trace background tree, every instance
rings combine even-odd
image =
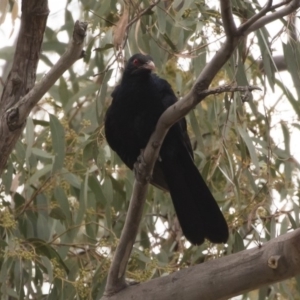
[[[38,1],[44,5],[43,14],[36,10],[36,0],[23,0],[22,24],[38,24],[31,28],[40,38],[45,30],[40,59],[46,65],[47,75],[37,73],[38,82],[35,88],[46,92],[49,87],[39,83],[60,78],[36,106],[22,106],[30,97],[35,79],[35,68],[29,77],[21,66],[36,59],[31,48],[27,49],[32,56],[23,55],[21,39],[28,37],[28,27],[23,27],[16,48],[3,47],[0,52],[0,58],[11,62],[11,52],[16,49],[13,70],[8,77],[5,66],[2,73],[1,124],[1,194],[0,229],[2,238],[1,253],[0,291],[2,299],[44,299],[100,299],[104,291],[108,272],[124,223],[133,188],[134,176],[108,147],[103,136],[103,118],[110,99],[110,93],[118,80],[126,58],[136,52],[151,53],[160,76],[166,78],[180,97],[188,95],[202,70],[218,52],[220,58],[227,42],[232,48],[227,62],[214,78],[211,88],[217,88],[229,83],[233,84],[223,89],[227,93],[210,95],[188,114],[189,132],[194,146],[196,163],[223,211],[232,232],[226,245],[214,245],[206,243],[198,247],[191,246],[183,238],[168,195],[157,189],[149,187],[139,231],[126,272],[126,279],[145,281],[185,269],[165,279],[188,275],[186,270],[195,270],[194,283],[213,265],[223,267],[221,257],[258,246],[299,226],[299,164],[296,157],[299,111],[298,35],[295,15],[286,16],[300,7],[299,1],[252,3],[241,1],[222,1],[222,10],[219,1],[119,1],[115,0],[80,1],[78,5],[82,20],[89,20],[85,58],[71,67],[81,51],[79,46],[64,75],[47,71],[54,66],[57,55],[62,56],[70,39],[72,46],[74,21],[74,1],[67,1],[61,28],[54,31],[47,23],[47,1]],[[271,285],[274,278],[263,268],[260,284],[240,288],[244,299],[269,299],[286,298],[297,299],[300,287],[298,278]],[[4,149],[10,145],[3,136],[23,132],[6,162]],[[1,21],[16,15],[16,2],[3,1]],[[246,87],[252,85],[260,86],[264,92],[232,92],[235,85]],[[236,35],[233,20],[238,28],[242,24],[249,24],[243,39]],[[191,286],[189,294],[178,282],[187,299],[199,299]],[[273,255],[267,265],[274,271],[281,261]],[[278,240],[288,242],[291,250],[296,236],[287,235]],[[275,279],[288,278],[300,270],[294,262],[295,270]],[[13,100],[8,92],[8,82],[12,82]],[[204,299],[216,299],[216,295],[202,294]],[[226,262],[237,265],[233,258],[239,256],[229,256]],[[38,56],[41,39],[35,41]],[[251,292],[243,292],[262,285],[266,286]],[[268,22],[254,23],[264,16]],[[262,261],[257,257],[250,265]],[[200,92],[209,86],[198,86]],[[197,268],[186,268],[204,262]],[[33,109],[25,124],[26,114]],[[10,81],[12,75],[18,75],[17,79]],[[292,251],[292,258],[297,258],[297,253]],[[215,73],[222,67],[216,64]],[[31,22],[42,16],[38,23]],[[243,276],[237,267],[236,274]],[[284,73],[276,72],[285,69],[289,70]],[[235,280],[230,285],[239,285]],[[277,245],[275,240],[269,245]]]

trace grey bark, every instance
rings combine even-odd
[[[0,134],[1,138],[0,143],[0,174],[2,173],[8,158],[18,138],[23,130],[24,124],[16,126],[8,126],[8,122],[18,118],[18,113],[7,114],[6,112],[14,105],[33,87],[36,79],[36,71],[44,32],[49,12],[47,0],[24,0],[22,3],[22,13],[20,30],[13,62],[12,68],[6,80],[2,95],[0,102]]]
[[[151,300],[155,299],[160,300],[223,300],[266,285],[287,279],[300,273],[300,229],[274,239],[259,247],[241,252],[217,259],[206,262],[199,265],[184,269],[167,276],[155,279],[148,282],[130,286],[116,294],[109,297],[103,297],[102,300]]]
[[[83,41],[86,33],[87,23],[77,21],[74,28],[73,38],[70,42],[68,49],[56,64],[39,83],[35,85],[37,67],[47,19],[49,13],[47,0],[22,0],[22,11],[21,24],[12,68],[5,83],[0,102],[0,176],[4,170],[8,157],[12,151],[24,127],[27,118],[32,109],[55,82],[71,65],[83,55]]]

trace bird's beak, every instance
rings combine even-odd
[[[150,60],[148,61],[144,64],[143,65],[142,67],[146,69],[153,70],[155,69],[155,65],[153,61]]]

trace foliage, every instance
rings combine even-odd
[[[110,95],[123,67],[122,45],[125,37],[124,50],[126,58],[136,52],[151,53],[157,67],[158,74],[168,80],[180,97],[190,90],[196,77],[221,44],[224,34],[216,1],[161,1],[150,10],[146,10],[153,2],[146,0],[128,2],[131,25],[124,31],[129,22],[121,16],[128,7],[120,0],[80,0],[81,19],[90,20],[84,61],[80,61],[63,76],[34,110],[27,122],[23,137],[17,144],[7,164],[7,168],[1,179],[1,192],[0,229],[2,237],[0,263],[1,300],[10,296],[14,299],[100,299],[103,292],[112,255],[123,227],[134,178],[132,173],[108,147],[103,134],[103,119],[110,100]],[[264,28],[249,36],[233,55],[214,81],[214,86],[233,82],[239,85],[255,84],[262,87],[265,91],[251,95],[229,94],[208,97],[187,116],[190,136],[194,146],[196,163],[223,211],[231,231],[227,245],[214,245],[207,243],[198,247],[191,246],[181,235],[168,194],[152,187],[149,190],[140,231],[127,272],[128,279],[142,282],[189,266],[255,246],[299,226],[299,164],[293,156],[299,129],[299,45],[288,39],[287,22],[283,19],[277,21],[276,26]],[[67,44],[58,38],[61,32],[71,38],[74,21],[71,8],[75,1],[68,0],[62,26],[54,31],[50,25],[46,29],[41,60],[48,68],[53,66],[55,54],[62,55]],[[244,299],[297,299],[300,287],[298,278],[243,295]],[[237,23],[249,17],[261,8],[259,3],[232,0]],[[288,68],[287,73],[277,73],[273,53],[280,45]],[[13,51],[12,47],[1,47],[0,59],[7,59],[7,55]],[[15,11],[14,5],[9,6],[6,18]],[[292,80],[284,80],[287,75]]]

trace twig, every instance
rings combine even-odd
[[[271,9],[271,11],[276,9],[282,6],[286,5],[291,2],[291,0],[287,0],[282,2],[281,2],[277,4],[275,4],[271,7],[270,11]]]
[[[9,115],[14,114],[18,111],[19,117],[17,120],[13,120],[15,126],[23,124],[28,116],[32,109],[49,89],[51,88],[58,78],[78,60],[84,56],[83,50],[83,43],[86,33],[87,27],[87,23],[83,22],[76,21],[74,26],[73,37],[66,51],[48,73],[42,78],[40,82],[36,84],[32,90],[22,98],[20,102],[9,110],[7,113],[9,120]]]
[[[144,15],[147,13],[161,1],[159,0],[157,0],[139,13],[138,16],[137,16],[130,21],[127,25],[127,29],[138,20]]]
[[[116,26],[116,24],[105,18],[97,14],[93,11],[91,10],[87,10],[95,16],[110,24],[114,26]]]
[[[247,92],[251,92],[255,90],[262,90],[260,87],[256,86],[237,86],[229,85],[225,85],[220,87],[204,90],[199,93],[200,98],[201,97],[206,97],[209,95],[214,94],[218,94],[226,92],[237,92],[237,91],[246,93]]]
[[[246,30],[253,24],[268,12],[271,10],[272,6],[272,0],[268,0],[268,2],[265,7],[261,9],[258,13],[253,16],[240,26],[239,30],[241,31],[245,31]]]
[[[286,16],[295,11],[300,7],[300,3],[299,0],[292,0],[287,6],[273,13],[263,17],[258,20],[247,29],[244,33],[246,35],[258,29],[275,20],[283,17]]]

